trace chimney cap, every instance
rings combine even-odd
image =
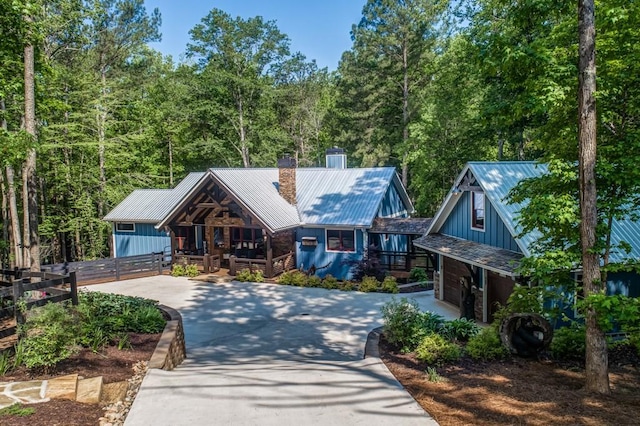
[[[340,154],[344,154],[344,149],[336,146],[333,147],[326,150],[326,155],[333,155]]]
[[[295,158],[291,157],[289,154],[285,154],[282,158],[278,159],[278,168],[295,168],[297,164]]]

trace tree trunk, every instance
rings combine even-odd
[[[241,155],[243,163],[243,167],[247,168],[250,167],[249,149],[248,148],[246,138],[246,131],[244,123],[244,115],[242,98],[240,96],[237,103],[238,107],[239,131],[240,141]]]
[[[22,241],[20,231],[20,220],[18,214],[17,203],[14,182],[14,170],[11,165],[6,166],[7,186],[9,205],[9,210],[11,223],[12,241],[12,249],[15,259],[15,266],[21,268],[25,266],[24,263],[22,248]]]
[[[170,188],[174,188],[174,184],[173,165],[173,146],[171,138],[169,138],[168,143],[169,166],[170,182]]]
[[[36,272],[40,271],[40,251],[38,229],[38,209],[37,190],[36,167],[36,151],[34,147],[29,149],[23,172],[23,194],[25,194],[25,202],[23,206],[25,213],[25,237],[24,242],[28,244],[30,262],[24,266],[29,266],[32,271]],[[37,137],[36,132],[35,104],[34,51],[34,47],[32,43],[28,41],[24,49],[24,68],[25,112],[25,129],[32,139],[30,143],[35,143]],[[25,20],[29,25],[32,21],[30,16],[26,16]]]
[[[597,210],[597,198],[595,174],[596,158],[596,103],[595,99],[596,81],[595,50],[595,10],[594,0],[579,0],[579,89],[578,104],[580,194],[581,221],[580,231],[582,250],[584,297],[603,291],[603,283],[601,282],[599,256],[594,249],[596,242]],[[598,324],[596,311],[589,308],[586,312],[586,387],[588,391],[606,394],[610,393],[608,374],[608,356],[605,335]]]
[[[409,123],[409,76],[408,53],[407,41],[404,39],[402,48],[403,62],[403,99],[402,103],[403,129],[403,142],[404,152],[402,158],[402,182],[405,188],[408,188],[408,175],[409,131],[408,127]]]
[[[107,103],[106,72],[106,67],[104,54],[101,54],[101,64],[100,68],[101,74],[101,99],[97,107],[96,126],[97,124],[98,142],[99,168],[99,190],[97,208],[98,206],[98,215],[101,219],[104,215],[104,196],[106,189],[105,155],[106,126],[107,112],[106,101]]]
[[[0,172],[0,191],[2,195],[1,217],[2,223],[2,241],[7,242],[9,238],[9,234],[8,233],[9,229],[8,224],[9,226],[8,200],[7,191],[5,184],[4,174]],[[7,253],[5,248],[2,248],[2,253],[0,253],[0,269],[7,269],[8,267],[7,262],[8,258]]]

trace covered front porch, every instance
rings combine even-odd
[[[203,182],[202,187],[176,209],[164,226],[169,232],[171,243],[172,263],[196,264],[201,272],[206,273],[216,272],[222,268],[228,268],[230,276],[244,269],[253,271],[260,270],[266,278],[272,278],[288,270],[295,268],[294,233],[292,229],[275,232],[268,229],[254,213],[243,207],[242,203],[231,194],[223,189],[213,178]]]

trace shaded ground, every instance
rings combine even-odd
[[[392,373],[412,395],[422,407],[436,419],[441,426],[466,425],[636,425],[640,416],[640,372],[638,368],[640,360],[636,353],[625,350],[614,351],[610,355],[610,378],[612,385],[612,394],[608,396],[591,395],[583,391],[584,371],[580,365],[561,365],[551,362],[541,362],[534,360],[515,359],[499,362],[478,363],[468,359],[462,359],[458,364],[436,368],[442,382],[429,381],[429,376],[426,372],[428,365],[419,362],[410,354],[399,354],[382,338],[380,344],[381,358]]]
[[[4,376],[0,376],[0,381],[4,382],[37,379],[45,379],[70,374],[77,374],[85,378],[103,376],[105,383],[128,380],[133,374],[132,366],[137,362],[150,359],[161,335],[162,334],[130,334],[131,349],[125,350],[119,350],[115,347],[107,347],[98,354],[86,349],[59,364],[56,370],[47,374],[43,373],[35,374],[24,369],[12,372]],[[58,400],[53,400],[46,403],[24,405],[35,410],[34,414],[23,417],[13,416],[0,416],[0,425],[25,426],[73,426],[98,425],[99,419],[104,413],[102,407],[98,405],[78,403],[74,401]]]

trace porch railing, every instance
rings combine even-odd
[[[429,259],[429,255],[427,253],[417,252],[412,253],[388,251],[377,251],[375,254],[379,264],[383,268],[389,271],[409,271],[415,267],[424,269],[428,271],[433,268]]]
[[[211,273],[219,271],[221,266],[220,257],[218,254],[201,255],[174,254],[174,263],[181,264],[193,264],[197,265],[199,270],[204,273]]]
[[[272,278],[284,272],[295,268],[295,257],[293,251],[286,254],[275,258],[269,263],[266,259],[239,258],[231,255],[229,259],[230,266],[229,271],[230,275],[236,275],[238,271],[246,269],[253,271],[260,270],[266,278]]]

